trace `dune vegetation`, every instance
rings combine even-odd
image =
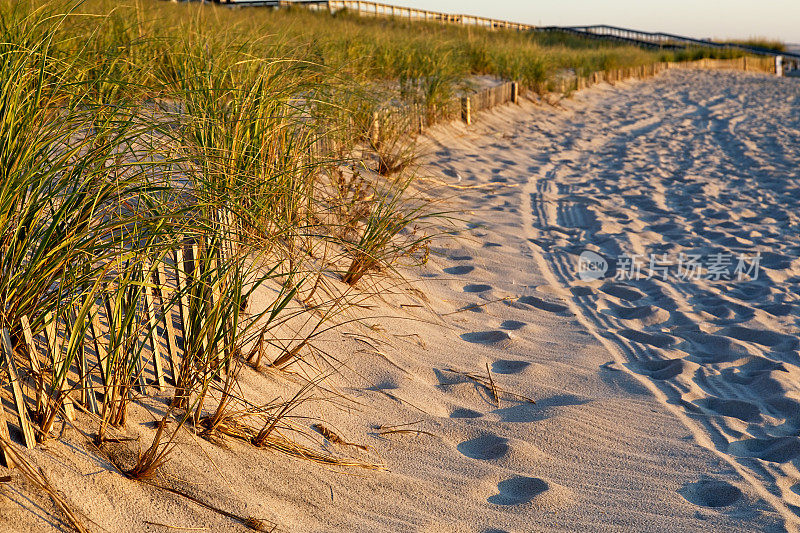
[[[89,431],[100,447],[110,431],[126,426],[129,405],[154,388],[166,391],[163,421],[150,448],[119,470],[132,478],[150,477],[171,451],[174,434],[185,424],[208,436],[224,434],[307,458],[337,464],[333,459],[290,441],[286,413],[332,369],[312,346],[316,335],[350,319],[348,311],[376,293],[375,280],[390,275],[397,266],[424,263],[434,233],[430,221],[448,217],[440,199],[415,178],[413,135],[421,116],[428,124],[447,117],[449,103],[480,75],[519,81],[528,91],[545,92],[563,71],[584,72],[648,64],[672,58],[667,54],[561,36],[485,30],[285,9],[233,9],[212,5],[90,0],[81,3],[5,2],[0,7],[0,172],[0,210],[2,328],[9,332],[6,355],[29,396],[23,411],[38,442],[52,437],[56,418],[72,418],[75,408],[96,414]],[[234,392],[237,369],[246,364],[278,370],[305,364],[313,371],[295,395],[257,407]],[[168,418],[182,422],[165,431]]]
[[[735,44],[759,48],[781,52],[786,52],[786,44],[780,40],[770,39],[763,37],[749,37],[751,38],[736,40],[719,40],[716,42]]]

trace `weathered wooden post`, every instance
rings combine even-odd
[[[775,75],[779,77],[783,76],[783,56],[779,55],[776,55],[774,59],[774,71]]]
[[[17,411],[17,416],[26,448],[35,448],[36,442],[33,429],[28,419],[24,396],[13,356],[13,349],[10,336],[8,329],[2,328],[1,335],[2,351],[12,391],[13,400]],[[4,421],[0,419],[0,424]]]
[[[512,80],[511,85],[511,99],[512,103],[516,104],[520,103],[518,102],[519,96],[519,87],[518,82]]]
[[[10,442],[11,440],[4,409],[2,404],[0,401],[0,437],[1,437]],[[15,464],[11,458],[10,454],[6,454],[5,448],[0,447],[0,455],[6,468],[10,469],[14,468]]]
[[[462,120],[469,126],[471,123],[471,105],[469,97],[462,97],[461,101],[462,113]]]

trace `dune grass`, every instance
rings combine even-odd
[[[732,40],[715,40],[716,42],[742,45],[780,52],[786,52],[786,44],[783,42],[778,40],[755,36],[746,39]]]
[[[419,225],[434,213],[413,198],[410,175],[395,167],[390,178],[364,167],[365,160],[385,161],[367,140],[377,103],[341,70],[296,54],[276,54],[287,43],[267,45],[232,32],[221,38],[195,18],[180,23],[183,33],[147,20],[140,5],[87,16],[83,5],[13,3],[0,6],[0,130],[2,169],[0,232],[3,255],[0,267],[1,327],[12,332],[15,360],[36,404],[31,417],[39,440],[50,438],[57,418],[74,421],[77,408],[97,414],[94,442],[101,447],[111,434],[128,425],[129,404],[156,389],[171,387],[163,418],[150,446],[122,471],[134,479],[151,478],[175,448],[173,439],[183,423],[212,432],[234,425],[231,413],[249,413],[253,405],[233,392],[242,354],[262,344],[280,348],[267,362],[275,368],[301,364],[315,336],[335,325],[335,317],[348,310],[349,286],[369,272],[388,271],[403,257],[417,262],[429,236]],[[285,410],[262,409],[255,445],[333,464],[359,464],[328,457],[286,437]],[[312,330],[277,342],[275,330],[294,320],[314,324]],[[178,429],[167,434],[165,427],[170,416],[182,420]]]

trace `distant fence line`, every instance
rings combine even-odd
[[[793,61],[800,61],[800,55],[789,51],[780,51],[753,45],[728,42],[717,42],[706,39],[698,39],[667,33],[643,31],[606,25],[594,25],[590,26],[554,27],[539,27],[536,31],[549,31],[566,32],[585,37],[596,38],[606,38],[639,45],[670,49],[677,49],[691,47],[702,47],[726,50],[738,50],[755,55],[770,56],[780,56]]]
[[[351,11],[361,16],[388,17],[395,17],[418,21],[438,22],[444,24],[468,25],[490,29],[508,29],[522,31],[534,30],[535,26],[527,24],[471,15],[446,13],[363,0],[214,0],[220,3],[229,5],[287,7],[295,5],[302,6],[312,10],[326,10],[332,13],[344,9]]]
[[[413,20],[429,21],[477,26],[492,29],[509,29],[522,31],[535,29],[533,25],[519,23],[472,15],[450,14],[408,7],[404,7],[368,1],[354,0],[328,0],[327,5],[328,9],[334,11],[341,9],[351,10],[360,15],[385,16],[391,16]]]
[[[686,69],[735,70],[776,74],[776,63],[772,57],[742,57],[733,59],[713,59],[705,58],[694,61],[676,62],[661,62],[645,65],[593,72],[586,76],[580,75],[569,78],[563,78],[551,84],[552,91],[556,93],[568,94],[573,91],[581,90],[600,83],[615,83],[630,79],[647,79],[669,69]],[[433,120],[427,119],[421,114],[417,122],[421,133],[425,125],[431,125],[438,121],[455,120],[459,118],[469,125],[474,113],[509,103],[517,103],[525,90],[519,83],[512,81],[479,91],[452,101],[443,107]]]

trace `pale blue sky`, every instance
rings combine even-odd
[[[660,1],[644,0],[383,0],[396,5],[417,7],[438,11],[479,15],[540,25],[573,25],[606,24],[628,27],[649,31],[663,31],[701,38],[708,37],[722,38],[760,36],[776,38],[793,43],[800,43],[800,0],[664,0]]]

